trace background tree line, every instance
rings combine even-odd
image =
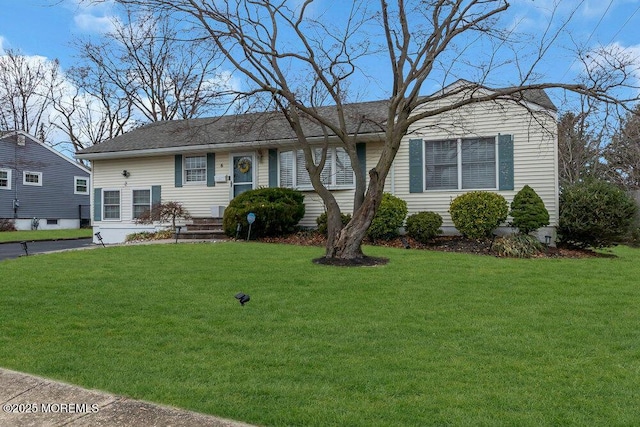
[[[57,60],[26,56],[17,50],[9,50],[0,56],[0,131],[23,130],[53,145],[61,142],[53,137],[63,135],[74,151],[108,140],[144,123],[166,120],[191,118],[216,114],[230,105],[230,74],[219,72],[220,54],[202,42],[179,39],[179,28],[163,15],[125,10],[122,20],[112,20],[112,31],[95,38],[76,39],[74,43],[78,57],[77,65],[62,71]]]

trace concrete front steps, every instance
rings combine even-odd
[[[177,237],[181,240],[199,239],[204,240],[224,240],[226,237],[223,231],[222,218],[199,217],[197,218],[192,218],[191,222],[185,226],[182,227]]]

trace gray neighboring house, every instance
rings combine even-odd
[[[88,169],[43,143],[33,136],[23,131],[0,132],[0,219],[12,219],[19,230],[27,230],[35,228],[36,223],[38,229],[66,229],[77,228],[89,224],[90,186],[91,173]]]

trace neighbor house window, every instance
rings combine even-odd
[[[11,170],[9,169],[0,169],[0,189],[6,189],[10,190],[11,188]]]
[[[42,186],[42,173],[38,172],[24,171],[23,174],[23,184],[25,185],[38,186]]]
[[[132,209],[134,219],[139,218],[146,212],[151,210],[151,189],[139,189],[132,191],[133,206]]]
[[[206,182],[207,174],[207,165],[206,156],[190,156],[185,158],[184,163],[185,183],[202,183]]]
[[[120,220],[120,207],[121,203],[120,196],[120,190],[103,190],[103,220]]]
[[[425,141],[425,158],[426,190],[497,189],[497,145],[494,137],[487,138],[472,138],[452,140],[430,141]]]
[[[74,177],[74,194],[87,195],[89,194],[89,179],[85,177]]]
[[[353,188],[355,179],[349,156],[343,148],[329,148],[327,152],[325,164],[321,174],[321,179],[324,185],[330,188]],[[303,150],[280,152],[279,157],[280,166],[279,170],[280,186],[284,187],[308,189],[312,188],[311,181],[305,166],[305,159]],[[319,164],[322,154],[322,148],[316,148],[313,153],[315,162]]]

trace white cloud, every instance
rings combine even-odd
[[[112,16],[96,16],[92,14],[86,13],[81,13],[74,16],[74,21],[77,27],[81,30],[87,32],[92,32],[105,33],[114,30],[114,22],[115,18]]]
[[[6,39],[2,36],[0,34],[0,55],[3,55],[5,51],[5,49]]]

